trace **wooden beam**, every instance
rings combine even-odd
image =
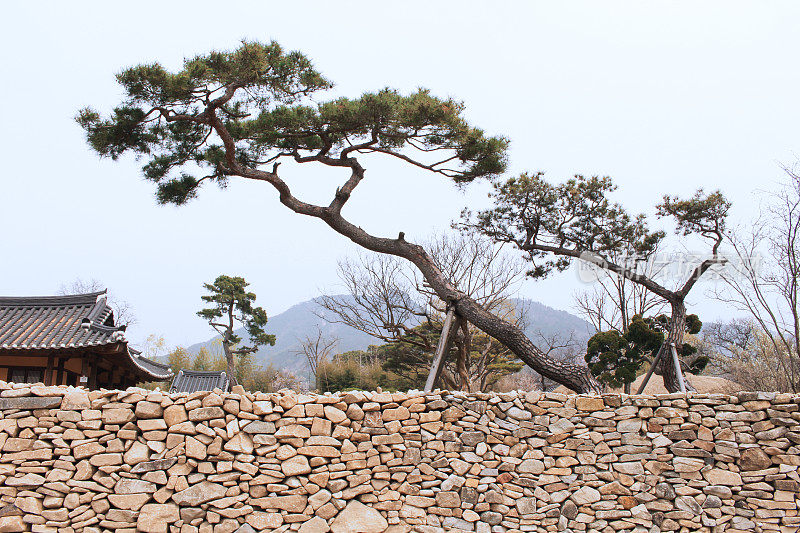
[[[447,312],[435,355],[425,386],[425,392],[432,392],[436,382],[441,374],[448,349],[450,345],[451,329],[455,314],[454,307],[450,306]]]

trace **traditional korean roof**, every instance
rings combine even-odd
[[[169,366],[149,359],[141,355],[141,352],[132,348],[128,347],[128,356],[131,362],[141,371],[152,376],[153,380],[162,381],[172,378],[174,374]]]
[[[228,391],[230,384],[225,371],[202,371],[180,370],[174,379],[170,388],[171,393],[179,393],[183,392],[190,393],[200,391],[210,391],[217,387],[224,391]]]
[[[128,347],[124,334],[126,326],[115,325],[113,309],[108,305],[105,290],[92,293],[60,296],[26,297],[0,297],[0,350],[7,351],[26,350],[65,350],[118,345],[131,364],[152,380],[165,380],[173,376],[169,367],[141,356],[140,352]]]

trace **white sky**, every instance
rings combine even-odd
[[[734,220],[744,220],[755,212],[754,188],[772,188],[781,178],[780,163],[792,163],[800,149],[799,3],[793,2],[495,2],[459,2],[136,2],[135,9],[122,9],[116,2],[16,2],[6,6],[0,28],[2,63],[0,148],[4,162],[0,214],[0,295],[51,294],[77,278],[102,280],[115,295],[130,302],[139,321],[129,336],[138,341],[150,333],[163,334],[170,344],[185,344],[209,338],[213,331],[193,313],[200,308],[201,284],[222,273],[245,276],[271,315],[336,285],[335,262],[356,248],[318,222],[285,211],[267,185],[233,182],[227,190],[208,189],[191,205],[181,208],[156,206],[152,185],[143,181],[136,161],[102,161],[90,152],[73,117],[86,104],[108,111],[122,95],[112,75],[125,67],[152,60],[177,69],[185,56],[235,47],[241,39],[276,40],[289,49],[302,49],[337,86],[332,94],[354,96],[389,85],[409,92],[418,86],[465,101],[469,120],[491,133],[512,139],[510,172],[543,170],[555,180],[577,173],[611,175],[621,187],[617,198],[634,211],[650,211],[663,193],[688,195],[699,186],[722,189],[734,203]],[[346,214],[373,233],[419,237],[445,230],[464,206],[484,204],[486,187],[478,184],[463,194],[440,177],[377,161],[368,161],[368,177],[352,199]],[[572,271],[542,283],[527,282],[521,293],[552,306],[569,310],[577,276]],[[283,174],[306,199],[327,198],[341,177],[326,170],[285,168]],[[705,320],[726,313],[697,295],[693,299]]]

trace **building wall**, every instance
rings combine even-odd
[[[173,396],[139,389],[88,392],[76,389],[0,385],[0,531],[120,531],[220,533],[299,530],[303,533],[391,532],[461,530],[485,533],[511,531],[636,532],[681,531],[799,531],[797,506],[800,495],[800,396],[776,394],[625,396],[568,396],[550,393],[466,394],[349,393],[337,395],[199,393]]]

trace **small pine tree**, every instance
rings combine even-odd
[[[238,384],[235,366],[235,359],[253,353],[262,345],[275,345],[275,335],[267,334],[264,329],[268,319],[265,311],[260,307],[253,306],[257,295],[246,291],[248,284],[243,278],[221,275],[211,284],[204,284],[205,289],[211,294],[201,296],[203,301],[214,306],[197,311],[197,315],[203,318],[220,334],[227,365],[227,373],[232,385]],[[234,333],[237,325],[243,326],[249,338],[250,345],[240,345],[242,339]]]

